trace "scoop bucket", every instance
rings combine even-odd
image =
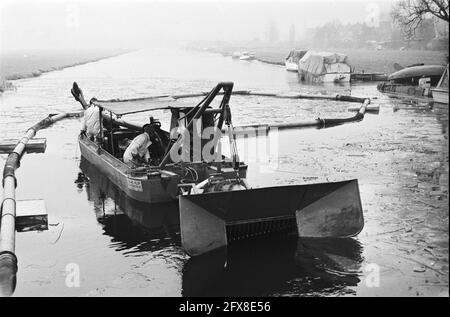
[[[301,237],[349,237],[357,235],[362,229],[364,225],[360,196],[357,179],[348,181],[274,187],[185,195],[179,195],[181,237],[183,246],[189,255],[196,256],[225,246],[234,241],[269,234],[285,232],[296,232]]]

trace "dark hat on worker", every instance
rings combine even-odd
[[[143,131],[149,133],[153,132],[154,129],[153,128],[151,124],[147,124],[143,125]]]

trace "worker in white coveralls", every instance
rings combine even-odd
[[[92,99],[91,98],[90,105],[84,112],[84,118],[82,127],[81,132],[82,135],[87,135],[91,140],[95,140],[98,135],[99,135],[100,131],[100,118],[99,107],[95,106],[93,103],[94,99]]]
[[[123,158],[124,163],[125,163],[131,167],[136,167],[141,165],[144,163],[148,163],[150,159],[149,146],[152,144],[151,137],[154,133],[153,128],[148,124],[144,126],[144,133],[140,134],[133,139],[130,144],[127,148],[124,153]]]

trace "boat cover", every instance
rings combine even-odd
[[[293,62],[298,63],[298,62],[307,52],[307,50],[292,50],[286,58],[286,60],[290,59],[291,57]]]
[[[327,73],[327,65],[339,63],[347,64],[349,67],[348,59],[347,55],[339,53],[321,52],[317,52],[309,51],[299,60],[299,70],[310,73],[314,75],[321,75]]]
[[[100,107],[117,115],[123,115],[154,110],[176,108],[188,108],[193,106],[170,97],[149,97],[145,98],[140,98],[121,100],[122,99],[102,100],[98,100],[94,101],[95,105]]]

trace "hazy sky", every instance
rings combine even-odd
[[[250,40],[256,38],[264,39],[267,26],[270,21],[276,22],[281,38],[287,38],[290,25],[294,25],[298,37],[306,27],[316,26],[334,20],[339,20],[345,23],[352,22],[375,21],[379,14],[388,12],[394,0],[287,0],[283,1],[231,0],[196,1],[192,0],[171,0],[167,1],[147,0],[117,1],[105,0],[68,1],[44,0],[35,1],[17,0],[0,0],[0,50],[31,48],[122,48],[156,46],[195,40]]]

